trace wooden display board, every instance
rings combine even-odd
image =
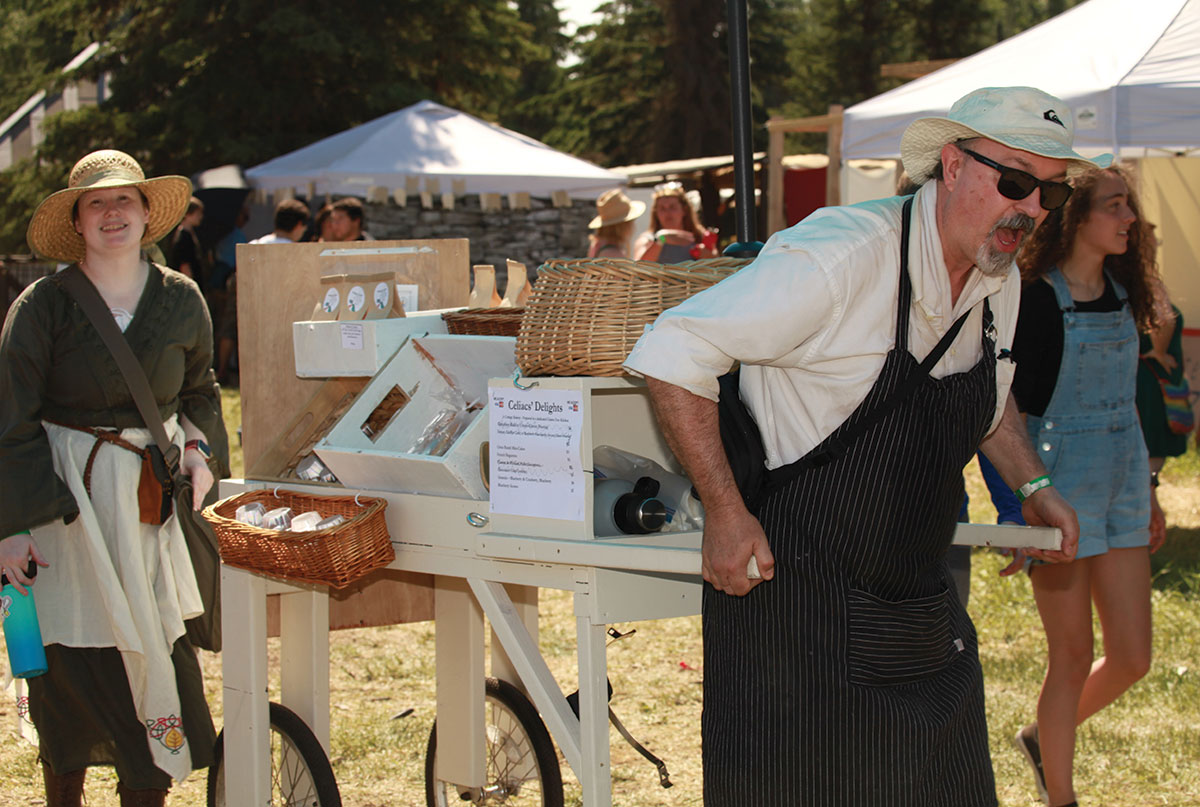
[[[301,379],[296,376],[292,322],[309,319],[320,296],[322,268],[336,263],[320,256],[329,249],[373,251],[399,247],[415,248],[415,255],[396,262],[397,284],[418,285],[420,310],[466,306],[470,281],[469,242],[465,239],[437,240],[257,245],[247,244],[237,246],[240,390],[242,395],[242,439],[245,468],[260,471],[281,463],[295,448],[290,441],[310,438],[302,433],[311,420],[318,423],[327,413],[314,411],[363,387],[368,379]],[[432,577],[422,574],[382,569],[342,591],[331,591],[329,614],[330,629],[393,624],[431,619],[433,615]],[[278,607],[273,608],[272,634],[277,631]],[[372,259],[373,272],[385,269],[376,259]],[[265,470],[264,479],[282,474]]]
[[[320,295],[321,253],[330,249],[360,249],[365,251],[399,247],[418,248],[415,258],[397,262],[397,283],[418,285],[421,310],[466,306],[470,293],[469,241],[465,239],[438,240],[345,242],[259,245],[245,244],[237,246],[238,272],[239,370],[242,398],[244,467],[253,469],[262,455],[277,441],[281,425],[291,422],[323,383],[320,379],[301,379],[296,376],[292,339],[292,322],[309,319]]]

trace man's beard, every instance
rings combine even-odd
[[[1015,253],[1004,252],[993,247],[994,237],[999,229],[1009,229],[1023,233],[1022,238],[1031,234],[1037,221],[1024,213],[1015,213],[998,221],[990,231],[986,240],[979,248],[976,255],[976,265],[982,274],[989,277],[1001,277],[1007,275],[1015,258]]]

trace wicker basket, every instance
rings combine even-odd
[[[548,262],[541,267],[517,338],[516,359],[523,375],[598,376],[623,376],[622,365],[647,324],[653,322],[660,313],[726,278],[749,262],[741,259],[717,258],[669,265],[620,259],[589,259]]]
[[[221,558],[225,564],[280,578],[343,588],[372,571],[389,564],[395,557],[384,517],[386,502],[382,499],[350,496],[318,496],[287,490],[262,489],[245,492],[222,500],[206,508],[202,515],[213,527],[218,539]],[[336,527],[307,532],[283,532],[244,524],[234,518],[238,506],[260,501],[268,510],[278,507],[290,507],[296,515],[314,509],[324,516],[341,515],[347,520]]]
[[[465,335],[491,335],[517,337],[525,308],[487,308],[467,309],[460,311],[443,313],[442,317],[450,334]]]

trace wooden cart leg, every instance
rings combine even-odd
[[[582,769],[579,776],[582,787],[583,803],[588,807],[612,807],[612,794],[607,691],[606,624],[594,624],[588,616],[577,616],[577,635],[579,674]]]
[[[485,742],[485,667],[483,615],[464,578],[435,576],[436,685],[438,750],[435,773],[438,779],[466,787],[483,787],[486,775],[483,753]]]
[[[328,757],[330,753],[329,628],[329,597],[324,589],[302,589],[280,595],[280,666],[282,703],[296,713],[311,729]]]
[[[270,802],[269,717],[268,713],[267,674],[266,588],[264,579],[242,570],[222,565],[222,623],[223,641],[222,662],[223,682],[225,803],[262,805]]]
[[[504,585],[505,590],[516,610],[518,617],[536,646],[539,629],[538,618],[538,587],[532,586]],[[501,638],[493,625],[490,655],[490,674],[494,677],[510,682],[527,694],[528,690],[522,681],[517,668],[505,649]]]

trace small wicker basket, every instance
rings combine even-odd
[[[460,311],[443,313],[442,317],[447,327],[448,333],[458,335],[490,335],[516,337],[518,333],[525,308],[509,307],[511,308],[487,308],[467,309]]]
[[[374,570],[388,565],[395,557],[384,517],[386,500],[374,498],[347,496],[319,496],[287,490],[260,489],[242,493],[214,503],[203,511],[203,516],[213,527],[218,539],[221,559],[225,564],[288,580],[320,584],[343,588]],[[341,515],[347,520],[336,527],[307,532],[286,532],[251,526],[234,519],[238,506],[260,501],[268,509],[288,506],[297,514],[315,509],[324,516]]]
[[[518,334],[515,357],[523,375],[598,376],[623,376],[622,365],[643,331],[659,314],[731,275],[749,262],[741,259],[715,258],[670,265],[621,259],[591,259],[551,261],[541,267]]]

